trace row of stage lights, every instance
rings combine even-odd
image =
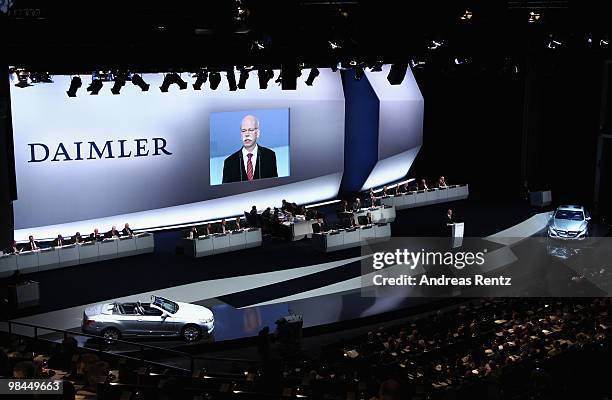
[[[91,81],[86,89],[91,95],[98,95],[106,82],[113,82],[110,90],[113,95],[119,95],[122,88],[129,82],[138,87],[144,92],[149,91],[150,86],[139,74],[123,72],[98,71],[93,73]],[[12,68],[12,74],[16,81],[15,86],[22,88],[38,83],[52,83],[51,75],[44,73],[31,73],[22,68]],[[202,70],[192,75],[195,80],[192,84],[193,90],[201,90],[203,85],[208,81],[211,90],[216,90],[222,81],[221,72],[215,71]],[[239,78],[237,82],[233,68],[225,72],[230,92],[246,88],[246,84],[253,67],[239,69]],[[159,89],[165,94],[173,84],[177,86],[184,91],[190,85],[176,72],[166,73]],[[342,63],[332,66],[332,71],[336,72],[340,69],[354,71],[354,79],[358,81],[365,75],[366,65],[352,61],[346,65]],[[404,64],[392,64],[390,71],[387,78],[392,85],[399,85],[403,80],[409,63]],[[257,72],[260,89],[267,89],[269,81],[274,77],[274,70],[261,68]],[[76,97],[78,90],[84,85],[80,76],[73,76],[66,94],[70,97]],[[312,67],[304,81],[306,85],[311,86],[320,74],[319,68]],[[382,72],[382,62],[376,62],[369,67],[371,72]],[[283,74],[282,69],[274,83],[283,85]],[[302,76],[301,68],[297,68],[293,77],[286,77],[296,79]]]

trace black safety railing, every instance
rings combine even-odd
[[[84,349],[123,359],[138,361],[146,365],[152,365],[180,370],[193,374],[198,369],[197,364],[198,361],[209,362],[215,362],[237,364],[244,364],[250,366],[259,364],[259,361],[246,359],[198,356],[185,352],[156,346],[117,339],[107,339],[100,336],[85,333],[66,330],[47,327],[21,322],[8,320],[0,322],[0,331],[3,331],[10,336],[14,335],[38,341],[55,342],[57,338],[53,339],[41,336],[40,332],[45,332],[44,335],[49,335],[50,332],[62,335],[64,339],[68,337],[85,337],[90,339],[97,346],[93,347],[83,345],[79,347]],[[122,344],[138,349],[139,356],[135,356],[111,351],[108,347]],[[162,358],[173,359],[179,362],[170,364],[145,358],[147,352],[154,354],[157,359]],[[32,329],[32,336],[22,332],[19,333],[15,332],[15,327],[24,327]],[[176,364],[185,364],[189,366],[188,368],[181,367]],[[5,327],[1,326],[6,323]]]

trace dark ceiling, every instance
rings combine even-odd
[[[612,24],[612,19],[603,2],[587,1],[436,1],[398,1],[386,0],[329,2],[296,0],[188,1],[154,2],[141,0],[117,2],[16,0],[8,15],[0,14],[4,51],[8,64],[40,71],[71,73],[118,68],[140,71],[196,70],[201,67],[225,67],[231,65],[251,65],[276,66],[289,61],[320,66],[354,59],[365,62],[380,60],[387,62],[424,58],[452,60],[456,58],[499,60],[522,57],[530,52],[547,51],[551,39],[561,43],[555,51],[590,52],[607,56],[608,29]],[[538,22],[528,23],[530,11],[540,15]],[[428,49],[431,39],[444,44],[438,49]],[[460,19],[467,9],[472,13],[472,19]],[[341,46],[332,50],[330,41]]]

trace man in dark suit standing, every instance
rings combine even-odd
[[[222,183],[246,181],[250,181],[258,179],[278,177],[276,161],[276,156],[274,151],[257,144],[260,135],[259,122],[255,116],[248,115],[243,118],[241,125],[241,130],[242,148],[225,159],[224,163]]]

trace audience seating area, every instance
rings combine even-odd
[[[116,357],[107,358],[104,353],[95,354],[76,347],[76,341],[68,336],[61,345],[56,344],[44,350],[31,343],[32,339],[10,340],[0,353],[0,376],[41,377],[52,375],[52,379],[64,379],[83,399],[269,399],[288,398],[337,399],[510,399],[515,400],[572,397],[603,399],[612,392],[612,385],[609,381],[611,309],[611,299],[523,299],[501,298],[474,302],[376,330],[323,347],[320,358],[312,358],[312,353],[279,359],[260,353],[263,362],[246,365],[234,364],[220,372],[210,368],[188,372]],[[72,391],[65,398],[75,398]]]

